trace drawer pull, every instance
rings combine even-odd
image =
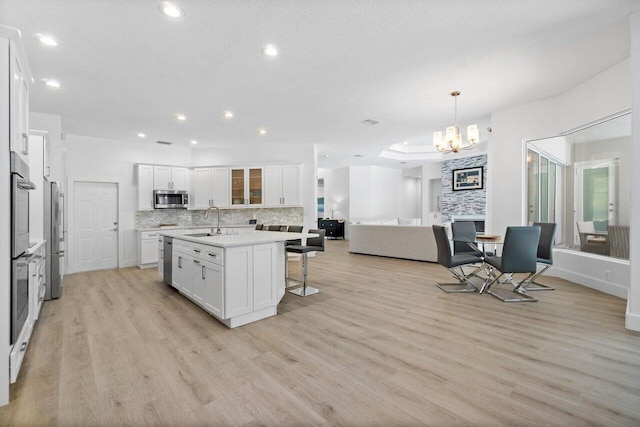
[[[213,258],[217,257],[217,254],[212,253],[208,253],[208,256],[215,257]]]
[[[198,249],[193,249],[194,252],[199,253],[202,251]]]
[[[193,260],[194,263],[199,264],[200,264],[200,261],[198,260]]]

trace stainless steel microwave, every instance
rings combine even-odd
[[[154,194],[154,209],[184,209],[188,208],[189,201],[188,198],[188,194],[186,191],[174,190],[155,190],[153,194]]]

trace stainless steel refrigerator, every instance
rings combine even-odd
[[[60,191],[60,184],[57,182],[45,182],[44,201],[44,237],[47,241],[46,246],[46,286],[45,299],[47,300],[60,298],[63,284],[61,272],[61,261],[64,256],[64,251],[61,244],[64,240],[63,227],[63,215],[64,209],[63,202],[64,198]]]

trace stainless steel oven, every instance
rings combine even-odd
[[[11,344],[15,343],[19,336],[28,317],[29,311],[28,260],[29,256],[23,256],[29,247],[29,190],[35,189],[35,185],[29,181],[29,167],[16,153],[11,152],[11,248],[12,252],[11,291]]]

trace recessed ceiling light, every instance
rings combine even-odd
[[[190,143],[193,145],[197,145],[198,141],[194,140],[190,140]]]
[[[381,123],[379,121],[372,119],[367,119],[360,122],[360,123],[371,126]]]
[[[146,136],[146,134],[142,132],[141,132],[136,135],[140,138],[145,138]]]
[[[159,6],[159,10],[164,14],[172,18],[177,18],[183,15],[184,14],[183,10],[174,4],[173,4],[169,2],[162,2]]]
[[[265,135],[267,132],[267,130],[265,129],[259,129],[258,132],[259,135]]]
[[[225,118],[229,118],[227,119],[233,118],[233,112],[229,111],[225,111],[223,114]]]
[[[407,145],[410,143],[408,141],[404,141],[403,144],[403,145]]]
[[[47,46],[53,47],[58,45],[57,41],[52,37],[48,35],[38,34],[36,34],[36,37],[39,42],[44,45]]]
[[[61,85],[60,84],[57,80],[48,79],[44,79],[43,81],[47,86],[55,88],[60,88]]]
[[[355,154],[354,157],[358,158],[362,158],[365,156],[361,154]]]
[[[186,116],[185,115],[181,113],[178,113],[174,115],[175,119],[179,121],[184,121],[186,120]]]
[[[262,53],[267,56],[273,57],[277,55],[278,53],[278,51],[276,47],[270,44],[268,44],[263,48]]]

